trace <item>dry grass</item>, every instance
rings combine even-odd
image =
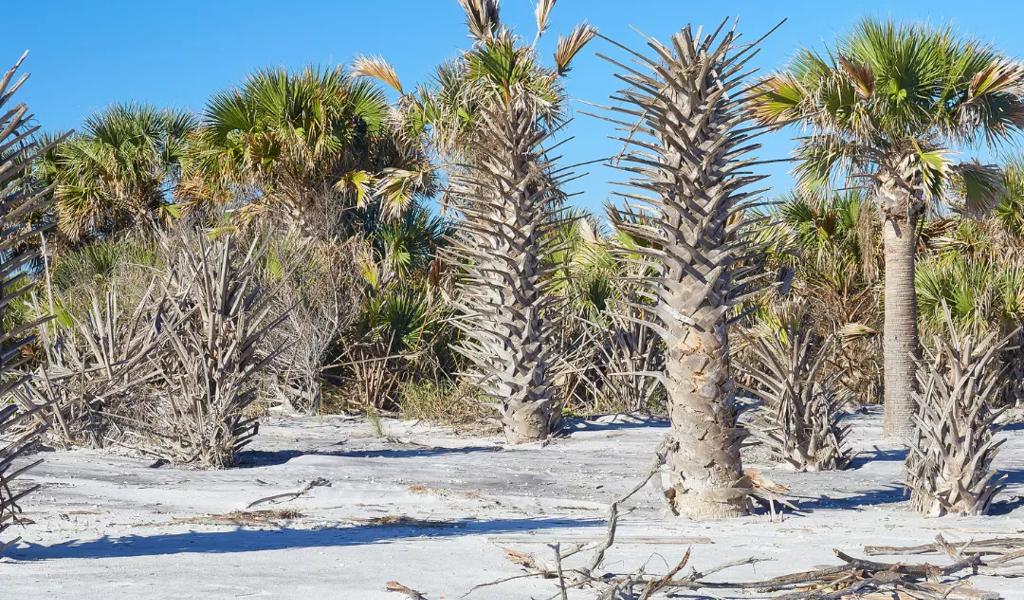
[[[219,525],[227,524],[239,526],[279,525],[283,522],[296,520],[305,517],[303,513],[293,509],[272,509],[270,510],[244,511],[240,510],[232,511],[227,513],[206,515],[176,519],[175,523]]]
[[[498,430],[499,426],[494,419],[494,411],[487,403],[483,402],[472,388],[465,384],[457,385],[438,384],[431,382],[409,383],[402,386],[399,393],[401,417],[405,419],[423,420],[431,423],[454,428],[459,431],[485,432]]]

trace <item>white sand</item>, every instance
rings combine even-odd
[[[385,420],[392,442],[376,438],[367,423],[336,417],[270,420],[243,459],[251,466],[225,471],[195,471],[171,467],[149,468],[153,461],[96,451],[52,452],[22,483],[36,481],[44,487],[24,502],[25,514],[36,523],[6,532],[27,540],[0,561],[0,588],[4,597],[78,600],[219,598],[402,599],[404,595],[383,591],[387,581],[396,580],[434,599],[456,599],[477,584],[522,572],[504,558],[502,546],[551,557],[547,544],[595,541],[603,537],[606,505],[640,479],[666,427],[657,423],[589,423],[546,446],[504,447],[498,438],[460,437],[436,428]],[[997,466],[1010,473],[1010,487],[1000,496],[1005,514],[985,517],[925,519],[908,512],[901,485],[902,452],[874,443],[878,438],[878,416],[856,417],[852,445],[864,454],[845,472],[800,474],[756,464],[768,478],[789,486],[807,512],[772,524],[765,515],[705,524],[667,516],[656,487],[650,486],[635,497],[636,510],[621,520],[619,542],[609,554],[605,570],[630,570],[645,562],[656,571],[676,562],[688,546],[679,540],[695,538],[692,564],[698,569],[753,555],[775,560],[726,572],[723,579],[760,578],[833,563],[832,547],[860,556],[862,546],[927,543],[939,533],[956,540],[1024,533],[1024,507],[1014,500],[1024,493],[1024,427],[1011,429]],[[294,509],[303,516],[277,525],[241,526],[203,523],[203,517],[240,510],[257,498],[295,490],[317,477],[330,480],[330,487],[317,487],[299,499],[255,508]],[[489,600],[551,597],[555,590],[550,581],[527,579],[475,592],[471,597]],[[1024,598],[1024,579],[977,578],[976,585],[1011,598]],[[437,523],[382,525],[367,520],[400,516]]]

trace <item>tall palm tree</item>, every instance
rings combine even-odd
[[[997,195],[1000,177],[994,166],[953,162],[954,148],[982,140],[993,145],[1024,127],[1024,68],[988,46],[958,37],[951,29],[866,20],[823,55],[803,48],[788,69],[765,79],[760,85],[756,111],[763,124],[780,125],[797,122],[812,132],[800,142],[796,172],[803,186],[816,187],[838,181],[867,186],[878,207],[883,230],[885,305],[884,332],[885,406],[884,430],[889,436],[905,438],[912,429],[914,372],[919,349],[914,281],[916,243],[921,219],[931,205],[947,197],[952,187],[962,194],[967,212],[986,207]]]
[[[45,209],[52,200],[51,188],[39,185],[39,180],[30,176],[30,166],[49,148],[36,137],[39,128],[25,103],[14,101],[15,95],[28,78],[27,74],[15,77],[27,53],[0,77],[0,313],[10,313],[12,300],[32,288],[31,273],[25,266],[38,257],[38,251],[26,243],[37,237],[42,229],[29,218],[33,213]],[[35,443],[44,429],[35,413],[45,410],[45,405],[22,411],[17,404],[6,402],[0,409],[0,533],[19,521],[19,500],[40,487],[35,485],[14,493],[11,488],[11,481],[40,461],[15,467],[14,461],[25,455]],[[22,350],[33,341],[36,326],[50,318],[44,317],[35,322],[22,324],[10,329],[0,327],[0,393],[5,399],[26,380],[20,369],[25,360]],[[1,553],[15,541],[0,542]]]
[[[357,71],[389,83],[403,95],[400,104],[413,122],[420,123],[433,148],[445,160],[450,181],[447,198],[462,218],[456,222],[449,255],[464,272],[454,302],[462,316],[457,322],[465,337],[458,348],[474,365],[470,379],[500,410],[506,438],[515,443],[546,439],[560,419],[561,411],[554,389],[556,367],[554,339],[560,312],[554,308],[555,297],[548,293],[553,267],[546,259],[555,249],[554,231],[564,223],[562,183],[570,174],[556,166],[546,147],[564,121],[561,79],[569,70],[572,59],[596,33],[588,25],[580,25],[557,43],[553,68],[541,64],[535,42],[547,29],[553,0],[541,0],[536,4],[537,34],[530,45],[501,23],[498,0],[460,0],[474,45],[457,59],[439,67],[435,85],[406,93],[390,65],[380,59],[364,58],[356,62]]]
[[[42,179],[55,185],[55,211],[59,231],[73,242],[99,237],[109,237],[137,225],[164,218],[176,212],[172,204],[170,189],[177,176],[186,137],[196,128],[196,120],[190,113],[135,104],[118,104],[87,118],[81,132],[46,152],[40,161],[39,170]]]
[[[725,22],[709,35],[695,34],[689,26],[676,33],[668,44],[649,39],[650,56],[631,51],[637,68],[616,62],[626,87],[617,94],[614,110],[628,120],[620,122],[626,147],[619,167],[629,175],[628,190],[620,194],[628,204],[617,226],[641,243],[630,250],[649,260],[652,270],[641,277],[652,303],[635,306],[650,318],[649,326],[665,343],[663,382],[667,392],[672,428],[666,454],[672,484],[667,491],[673,511],[697,519],[737,516],[747,513],[750,484],[743,472],[740,451],[742,435],[737,426],[730,358],[729,328],[734,307],[749,293],[759,277],[747,264],[751,250],[744,211],[758,202],[759,191],[747,187],[763,178],[748,171],[757,161],[747,154],[759,145],[750,142],[761,130],[748,124],[751,97],[741,90],[746,83],[744,67],[757,44],[738,44],[736,30],[723,31]]]
[[[179,193],[193,204],[208,202],[232,203],[253,213],[262,209],[284,214],[287,223],[309,237],[335,233],[338,225],[347,226],[349,234],[366,207],[379,207],[375,214],[385,217],[398,216],[413,203],[418,195],[432,190],[431,168],[417,140],[404,137],[402,123],[397,123],[382,91],[367,80],[352,78],[339,67],[325,69],[309,67],[295,73],[279,68],[261,70],[251,75],[241,87],[217,94],[208,103],[186,159],[185,174]]]

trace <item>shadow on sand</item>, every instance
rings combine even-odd
[[[77,559],[126,558],[133,557],[169,555],[183,553],[203,553],[218,554],[308,548],[322,548],[382,543],[403,538],[444,538],[458,536],[516,532],[520,533],[555,528],[584,527],[603,527],[606,521],[599,519],[568,519],[540,518],[536,519],[454,520],[428,524],[360,525],[348,527],[331,527],[316,529],[236,529],[229,531],[206,531],[102,538],[85,541],[77,540],[46,546],[23,543],[4,554],[7,558],[23,561],[49,560],[70,558]]]
[[[908,489],[900,485],[889,485],[880,488],[840,498],[833,498],[825,496],[808,500],[804,499],[799,500],[797,504],[801,511],[811,511],[821,509],[828,509],[857,510],[863,507],[900,503],[909,499]]]
[[[859,469],[873,462],[880,461],[905,461],[909,452],[908,448],[888,449],[881,449],[875,448],[875,450],[859,452],[854,456],[850,464],[849,468],[854,470]]]
[[[350,458],[406,458],[429,457],[458,454],[466,454],[478,452],[497,452],[503,450],[501,446],[494,445],[488,446],[445,447],[417,446],[394,448],[326,451],[305,451],[291,450],[269,451],[242,451],[238,457],[238,466],[242,468],[269,466],[283,464],[295,458],[302,456],[316,456]]]

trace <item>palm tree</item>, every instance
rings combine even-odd
[[[58,230],[73,243],[92,238],[111,237],[132,227],[176,214],[169,190],[177,176],[186,137],[196,128],[196,120],[190,113],[135,104],[118,104],[88,118],[81,132],[44,154],[38,168],[42,180],[55,184],[55,209]]]
[[[27,74],[14,78],[27,53],[0,77],[0,311],[10,314],[13,297],[24,294],[32,287],[30,270],[25,267],[38,256],[38,251],[25,243],[40,236],[41,227],[28,221],[32,213],[46,208],[52,200],[50,188],[40,186],[38,180],[30,176],[30,166],[49,148],[35,137],[39,128],[26,104],[11,102],[15,94],[28,78]],[[35,443],[45,427],[38,425],[38,413],[46,409],[44,405],[21,411],[18,404],[6,403],[0,411],[0,533],[19,521],[19,500],[39,487],[33,486],[17,492],[11,490],[11,481],[39,462],[15,468],[14,461],[25,454]],[[44,317],[35,322],[23,323],[14,328],[0,330],[0,395],[6,398],[27,380],[19,370],[25,360],[22,352],[33,340],[35,327],[50,318]],[[0,541],[1,553],[15,541],[5,543]]]
[[[965,211],[975,211],[988,205],[997,194],[1000,178],[996,168],[975,163],[953,163],[953,148],[982,140],[993,145],[1024,126],[1024,67],[981,43],[959,39],[951,29],[868,20],[863,21],[824,56],[808,49],[801,50],[789,68],[762,81],[755,111],[762,123],[779,126],[796,121],[812,131],[799,142],[797,174],[803,186],[818,187],[837,181],[865,185],[876,202],[883,228],[885,305],[884,328],[885,412],[884,429],[887,435],[905,438],[912,429],[914,373],[919,350],[914,282],[915,252],[920,221],[930,205],[945,198],[952,187],[963,195]]]
[[[498,0],[461,0],[474,46],[459,57],[439,68],[434,86],[405,93],[392,67],[381,59],[365,58],[356,62],[357,73],[378,77],[403,94],[400,104],[411,122],[417,122],[435,150],[447,161],[450,184],[446,198],[460,215],[448,254],[464,271],[454,302],[462,316],[457,322],[465,337],[457,348],[475,366],[469,378],[500,410],[506,438],[513,443],[545,439],[560,420],[561,412],[554,390],[556,367],[554,339],[560,314],[549,291],[553,266],[545,259],[555,250],[553,233],[564,221],[562,183],[570,174],[556,167],[546,147],[564,120],[561,79],[569,70],[572,59],[596,33],[588,25],[581,25],[558,43],[552,68],[540,64],[535,41],[546,31],[553,0],[537,2],[537,35],[529,46],[501,23]]]
[[[736,30],[722,32],[725,22],[710,35],[694,34],[689,25],[676,34],[668,45],[648,39],[651,57],[632,51],[636,68],[618,63],[626,88],[618,93],[614,110],[628,117],[624,122],[611,119],[622,127],[625,150],[619,167],[629,175],[628,191],[620,193],[628,204],[617,226],[641,243],[630,250],[649,260],[653,271],[641,277],[652,303],[635,305],[650,318],[648,326],[660,336],[666,345],[663,382],[667,392],[672,429],[665,456],[672,480],[668,493],[673,511],[697,519],[737,516],[747,513],[750,484],[743,472],[740,453],[741,433],[736,424],[728,331],[733,310],[760,277],[745,265],[752,251],[743,212],[757,203],[758,192],[747,187],[763,178],[747,170],[758,162],[747,155],[760,128],[744,126],[750,111],[750,97],[738,89],[745,84],[743,65],[757,44],[739,45]]]
[[[432,192],[431,169],[418,140],[405,138],[402,123],[396,121],[383,92],[368,81],[349,76],[339,67],[324,69],[308,67],[296,73],[281,68],[258,70],[240,87],[215,95],[208,103],[186,159],[185,176],[178,192],[193,205],[209,202],[233,204],[257,215],[261,209],[282,213],[289,224],[309,238],[337,233],[339,227],[351,234],[368,207],[377,207],[375,214],[385,217],[397,216],[415,202],[417,195]]]

